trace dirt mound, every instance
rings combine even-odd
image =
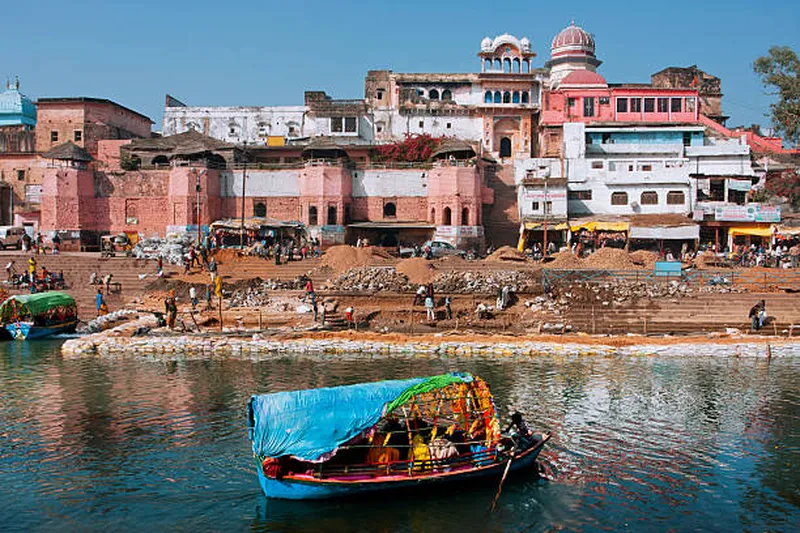
[[[554,260],[545,264],[546,268],[559,269],[576,269],[585,268],[583,261],[575,256],[572,252],[565,250],[552,255]]]
[[[218,264],[232,263],[243,258],[238,250],[227,248],[222,248],[215,251],[213,256]]]
[[[358,248],[346,245],[337,245],[328,249],[322,258],[320,264],[324,267],[328,267],[336,274],[344,272],[352,268],[360,267],[384,263],[390,256],[385,251],[371,248]]]
[[[648,269],[655,269],[655,264],[658,260],[658,254],[654,252],[646,250],[639,250],[629,254],[629,257],[632,262],[638,266]]]
[[[637,269],[637,265],[633,262],[626,251],[613,248],[601,248],[584,260],[585,267],[598,269],[619,270],[630,270]]]
[[[402,261],[396,266],[396,271],[401,274],[405,275],[412,284],[426,284],[432,282],[438,273],[435,266],[428,261],[422,258],[410,258]]]
[[[509,246],[502,246],[486,258],[486,261],[526,261],[526,256],[514,248]]]

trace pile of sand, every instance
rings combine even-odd
[[[566,250],[553,254],[552,256],[554,260],[545,264],[545,268],[558,269],[576,269],[585,268],[583,261],[575,256],[571,251]]]
[[[525,261],[526,259],[525,255],[514,248],[509,246],[502,246],[486,258],[486,261]]]
[[[406,276],[412,284],[426,284],[432,282],[438,273],[435,266],[428,261],[422,258],[410,258],[404,260],[397,264],[396,269],[397,272]]]
[[[330,268],[334,273],[339,274],[353,268],[379,264],[383,264],[388,257],[386,252],[368,247],[366,248],[359,248],[346,245],[337,245],[327,249],[320,263],[321,266]]]
[[[637,265],[633,262],[626,251],[618,249],[605,247],[607,248],[599,248],[596,252],[584,259],[585,268],[616,270],[630,270],[637,269]]]
[[[629,257],[632,262],[638,266],[647,269],[654,269],[659,257],[657,253],[646,250],[639,250],[629,254]]]

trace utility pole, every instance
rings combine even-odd
[[[243,153],[244,165],[243,169],[242,184],[242,202],[240,244],[240,248],[244,248],[245,219],[245,205],[246,189],[247,167],[247,141],[244,141],[243,146],[244,146]]]
[[[543,204],[544,212],[543,235],[543,258],[547,258],[547,248],[548,228],[547,224],[548,206],[548,185],[547,178],[545,175],[544,180],[544,200]]]
[[[196,213],[197,235],[197,245],[199,246],[201,242],[201,223],[200,216],[201,212],[200,203],[200,194],[201,190],[200,179],[200,173],[195,169],[193,169],[195,174],[196,204]]]

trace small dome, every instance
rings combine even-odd
[[[487,52],[492,51],[492,46],[493,40],[489,37],[485,37],[481,42],[481,49],[482,51]]]
[[[523,52],[530,52],[531,47],[531,43],[529,39],[527,37],[523,37],[520,41],[520,45]]]
[[[551,48],[554,56],[561,49],[577,49],[594,56],[595,50],[595,42],[592,36],[580,27],[576,26],[573,21],[568,27],[563,30],[553,39]]]
[[[19,82],[15,84],[7,84],[7,88],[5,92],[0,93],[0,125],[24,125],[35,126],[36,122],[36,108],[33,102],[19,91]]]
[[[560,85],[562,88],[566,86],[582,86],[607,87],[607,81],[599,74],[589,70],[577,70],[570,73],[560,81]]]

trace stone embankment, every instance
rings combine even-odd
[[[766,357],[800,356],[800,343],[779,339],[757,342],[744,338],[715,342],[711,339],[681,342],[673,339],[671,343],[650,343],[643,339],[641,345],[635,340],[630,345],[614,346],[597,339],[585,343],[511,339],[459,342],[442,338],[433,340],[408,337],[406,341],[345,338],[265,339],[256,334],[251,339],[213,336],[130,337],[132,332],[155,326],[153,318],[145,317],[103,333],[66,341],[62,347],[62,353],[68,357],[101,356],[136,356],[160,359],[184,359],[217,357],[245,359],[261,359],[295,357],[414,358],[510,357],[523,358],[551,355],[562,356],[671,356]]]

